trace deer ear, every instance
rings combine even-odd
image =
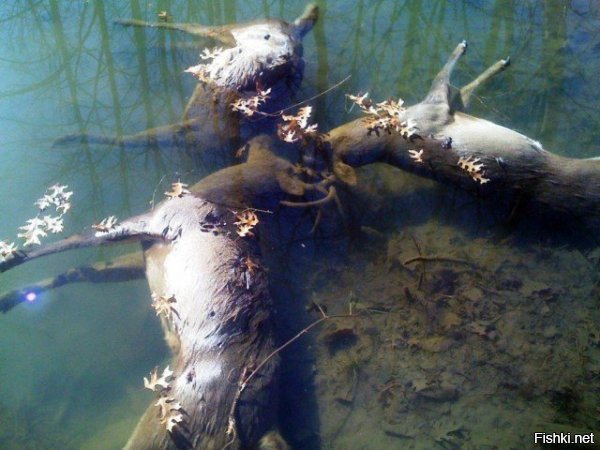
[[[357,177],[355,169],[348,165],[340,161],[336,161],[333,166],[334,173],[338,179],[349,185],[357,185]]]
[[[286,193],[291,195],[300,196],[304,195],[305,191],[304,185],[301,181],[294,178],[290,176],[286,173],[278,173],[276,176],[278,184],[282,190]]]

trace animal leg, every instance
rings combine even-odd
[[[186,23],[152,22],[148,22],[135,19],[118,19],[114,22],[119,25],[128,26],[156,28],[165,29],[178,31],[198,37],[208,37],[219,41],[225,45],[235,45],[235,41],[230,31],[233,26],[203,26],[198,24]]]
[[[438,73],[433,82],[429,92],[425,98],[424,103],[449,103],[450,99],[450,93],[449,88],[450,76],[458,60],[465,52],[467,48],[467,41],[462,41],[454,50],[446,63],[440,72]]]
[[[205,26],[197,24],[185,23],[153,22],[146,22],[141,20],[131,19],[119,19],[114,22],[124,26],[131,26],[156,28],[179,31],[198,37],[205,37],[217,40],[227,46],[236,46],[236,41],[232,32],[237,29],[241,29],[249,25],[244,23],[219,26]],[[293,31],[298,38],[302,38],[311,29],[318,18],[318,7],[313,4],[309,4],[306,8],[302,15],[297,18],[293,23]]]
[[[455,98],[455,101],[460,104],[454,109],[463,110],[468,108],[472,94],[480,85],[486,82],[491,78],[506,69],[510,64],[510,58],[508,57],[505,59],[501,59],[487,69],[471,82],[460,89],[459,98]]]
[[[6,271],[37,258],[74,249],[98,246],[122,242],[139,241],[147,239],[164,239],[164,229],[152,230],[151,220],[152,218],[150,214],[142,214],[144,215],[135,216],[120,223],[115,225],[109,230],[105,232],[101,231],[94,231],[83,234],[74,235],[67,238],[41,247],[33,250],[24,251],[22,250],[18,251],[8,259],[0,263],[0,273]]]
[[[76,133],[63,136],[55,140],[52,145],[54,147],[72,145],[83,143],[99,145],[105,145],[130,148],[144,148],[152,145],[167,146],[177,146],[190,142],[190,136],[193,140],[197,126],[197,121],[192,120],[182,122],[153,128],[138,133],[118,137],[110,136],[97,135],[85,133]]]
[[[313,27],[315,23],[318,19],[319,11],[318,7],[314,4],[308,4],[305,10],[301,16],[300,16],[293,22],[294,32],[298,38],[304,37]]]
[[[38,295],[43,292],[63,286],[71,283],[82,282],[96,283],[129,281],[136,279],[142,279],[144,276],[144,262],[142,252],[135,252],[120,256],[112,261],[98,263],[72,268],[54,277],[46,279],[18,290],[13,290],[0,295],[0,312],[6,313],[14,307],[27,300],[27,296],[33,294]]]
[[[268,433],[261,438],[259,445],[258,450],[290,450],[290,446],[286,442],[277,430],[273,430]]]

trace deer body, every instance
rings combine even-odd
[[[254,95],[261,90],[270,92],[260,110],[267,113],[285,108],[300,86],[304,69],[302,39],[312,28],[318,17],[318,8],[314,5],[309,5],[301,16],[291,23],[282,20],[270,19],[241,24],[235,24],[213,27],[189,24],[163,23],[150,23],[137,20],[121,20],[117,22],[123,25],[162,28],[180,31],[196,36],[209,37],[219,41],[227,47],[208,62],[202,65],[200,79],[185,108],[180,122],[146,130],[130,135],[113,137],[80,133],[64,136],[56,140],[54,146],[83,142],[90,144],[102,144],[130,148],[156,146],[171,150],[178,150],[190,156],[195,166],[212,170],[230,165],[235,162],[234,153],[246,140],[261,133],[274,131],[274,120],[267,115],[247,117],[232,109],[232,104],[241,97]]]
[[[153,292],[175,298],[171,318],[160,318],[166,323],[173,353],[172,369],[174,377],[167,395],[180,402],[185,413],[183,423],[170,433],[160,421],[157,406],[151,405],[140,421],[126,449],[170,448],[220,449],[230,443],[229,448],[255,448],[262,437],[276,426],[278,388],[276,378],[278,363],[276,357],[270,360],[239,395],[241,384],[246,376],[274,350],[272,318],[272,304],[265,273],[261,267],[255,238],[242,239],[236,234],[233,214],[227,209],[217,207],[193,194],[165,202],[144,220],[151,234],[163,237],[143,241],[148,282]],[[235,430],[228,432],[231,417],[235,419]],[[255,265],[249,269],[245,263],[248,257]]]

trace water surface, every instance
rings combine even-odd
[[[287,272],[274,282],[276,291],[285,296],[281,280],[297,282],[291,289],[304,303],[315,297],[333,310],[345,311],[350,302],[369,312],[369,320],[328,326],[302,344],[307,359],[289,361],[290,367],[315,365],[315,404],[308,403],[283,425],[290,440],[300,448],[409,448],[524,448],[545,422],[590,431],[598,430],[598,301],[594,234],[574,235],[556,245],[552,231],[508,237],[481,223],[476,201],[389,168],[379,167],[361,171],[365,221],[373,237],[344,256],[318,250],[295,273],[295,260],[281,261]],[[0,239],[16,239],[17,228],[36,213],[33,203],[53,183],[67,184],[74,192],[73,209],[66,219],[66,236],[109,215],[124,217],[141,212],[177,178],[191,183],[206,174],[184,157],[155,147],[130,151],[82,144],[67,148],[51,148],[55,138],[70,133],[127,134],[179,120],[195,81],[182,70],[198,62],[199,49],[214,45],[173,32],[124,28],[112,23],[117,17],[155,20],[159,11],[168,11],[175,21],[220,24],[272,16],[292,19],[301,13],[305,5],[281,1],[47,1],[2,1],[0,64],[0,191],[2,195]],[[459,87],[501,57],[511,56],[512,67],[479,92],[470,112],[515,129],[541,141],[548,150],[571,157],[600,156],[599,136],[600,10],[595,2],[439,1],[317,1],[323,14],[305,43],[306,73],[298,100],[317,95],[350,75],[349,82],[313,101],[321,131],[355,118],[343,94],[369,91],[375,100],[399,95],[409,104],[423,97],[433,77],[457,43],[466,38],[470,45],[452,81]],[[152,397],[142,389],[142,377],[168,357],[144,280],[110,285],[79,284],[48,292],[0,318],[0,448],[121,448]],[[1,276],[2,291],[21,287],[83,263],[106,260],[134,247],[73,252],[47,258]],[[415,254],[415,244],[425,254],[472,258],[480,269],[468,271],[454,265],[403,269],[401,262]],[[353,339],[331,349],[337,330],[352,329]],[[286,374],[291,391],[308,387],[313,381]],[[295,333],[311,318],[285,319]],[[290,391],[283,397],[294,403],[301,395]]]

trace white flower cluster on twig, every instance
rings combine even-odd
[[[380,130],[390,133],[395,132],[399,133],[406,139],[410,138],[416,134],[416,124],[410,119],[404,118],[406,109],[403,106],[404,101],[400,99],[396,100],[392,98],[380,103],[375,103],[368,97],[368,93],[361,95],[346,95],[349,99],[359,106],[362,112],[367,115],[365,121],[369,132],[374,132],[378,134]]]

